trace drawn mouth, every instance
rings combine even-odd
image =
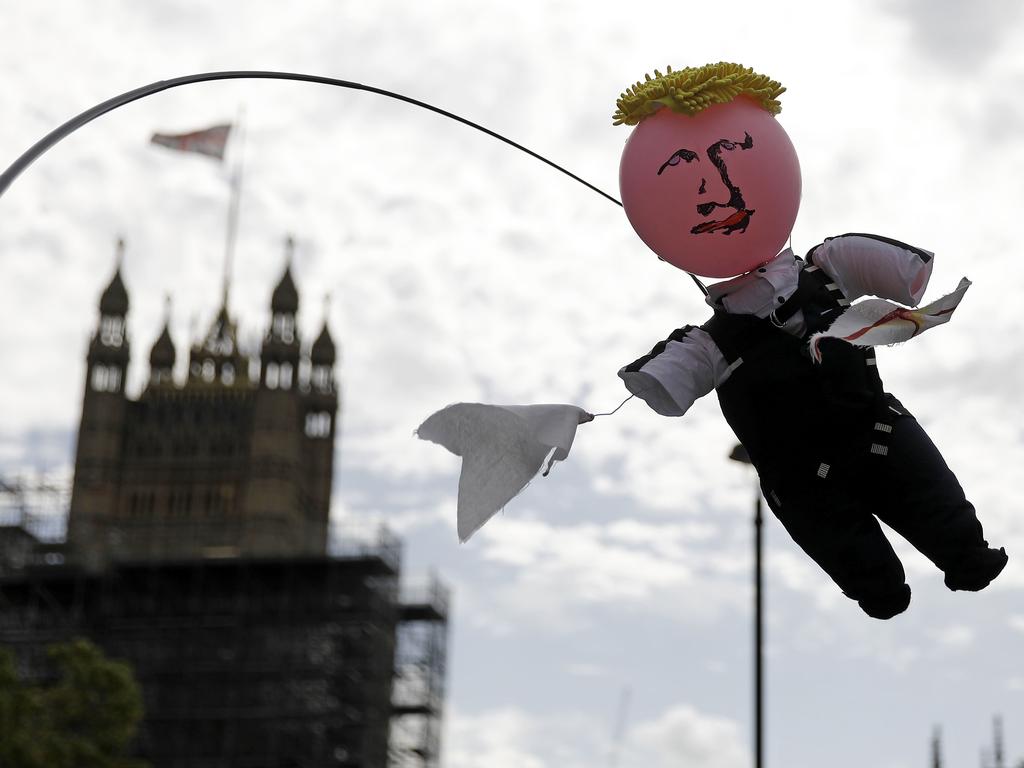
[[[690,231],[693,234],[701,234],[719,232],[725,235],[729,235],[737,231],[741,233],[745,232],[752,216],[756,211],[748,209],[741,209],[724,219],[703,222],[693,227]]]

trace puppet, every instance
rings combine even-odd
[[[854,233],[828,239],[800,258],[785,247],[800,201],[800,169],[793,145],[777,120],[782,85],[737,64],[721,63],[648,76],[620,96],[613,122],[636,126],[625,147],[620,164],[620,186],[626,215],[639,236],[660,258],[692,274],[729,279],[709,286],[706,301],[714,313],[705,323],[678,328],[645,355],[618,371],[627,389],[661,415],[683,416],[696,399],[716,390],[724,416],[751,458],[768,505],[796,542],[871,617],[887,620],[908,608],[911,593],[903,567],[877,521],[890,525],[943,571],[949,589],[977,591],[987,586],[1008,562],[1004,549],[989,548],[976,514],[956,478],[913,415],[882,386],[872,346],[905,341],[949,319],[970,284],[966,279],[947,297],[914,311],[926,289],[933,266],[933,253],[886,237]],[[542,469],[567,456],[577,425],[594,417],[576,406],[499,406],[457,404],[430,416],[417,433],[464,457],[459,493],[459,535],[464,541]]]
[[[797,542],[871,617],[888,618],[905,610],[911,599],[903,568],[874,518],[889,524],[945,572],[945,582],[952,590],[983,590],[1007,565],[1006,551],[989,547],[972,506],[934,445],[902,404],[883,390],[871,347],[902,342],[948,320],[971,283],[964,279],[954,292],[917,311],[890,301],[916,306],[928,285],[932,253],[882,236],[856,234],[830,238],[800,259],[783,247],[795,220],[800,194],[799,164],[788,137],[776,121],[782,85],[741,65],[720,63],[647,77],[621,95],[613,122],[636,126],[624,150],[620,171],[623,206],[634,229],[658,257],[692,274],[727,279],[706,291],[713,317],[699,327],[685,325],[618,373],[629,390],[661,414],[681,417],[697,398],[717,390],[724,415],[751,457],[770,507]],[[465,541],[542,470],[567,457],[578,426],[595,416],[574,405],[500,406],[461,403],[443,409],[424,421],[417,433],[464,457],[459,489],[458,534]],[[150,95],[187,84],[226,79],[276,79],[314,82],[398,99],[480,130],[530,154],[614,201],[610,196],[549,160],[484,127],[432,105],[370,85],[314,75],[264,71],[207,72],[159,81],[105,100],[52,130],[0,173],[0,195],[41,155],[74,131],[110,111]],[[850,303],[867,294],[881,297]]]

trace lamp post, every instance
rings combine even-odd
[[[756,487],[754,514],[754,542],[755,554],[754,577],[755,592],[754,609],[754,688],[755,710],[754,743],[754,768],[763,768],[763,610],[762,527],[763,523],[762,512],[762,498],[759,486]],[[746,450],[741,444],[736,444],[730,453],[729,459],[749,465],[753,465]]]

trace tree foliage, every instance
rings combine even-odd
[[[18,678],[13,652],[0,647],[0,765],[4,768],[145,768],[145,763],[124,756],[143,716],[141,693],[131,669],[127,664],[109,659],[90,641],[79,639],[67,643],[50,646],[48,652],[57,673],[56,679],[48,683],[29,683]]]

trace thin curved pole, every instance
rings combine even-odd
[[[238,79],[272,79],[315,83],[367,92],[404,102],[444,116],[489,135],[531,156],[568,176],[621,207],[622,203],[612,196],[552,161],[498,133],[465,118],[425,102],[388,90],[356,82],[322,76],[288,72],[239,70],[199,73],[155,82],[113,97],[77,115],[49,133],[33,145],[14,161],[0,176],[0,196],[2,196],[17,177],[38,158],[67,136],[97,118],[115,109],[151,95],[180,86],[202,82]],[[694,274],[689,275],[706,296],[707,290]]]
[[[356,82],[315,75],[270,71],[221,71],[195,74],[155,82],[116,96],[83,112],[52,131],[27,150],[0,175],[0,197],[20,174],[39,157],[64,138],[93,120],[113,110],[148,96],[183,85],[211,81],[238,79],[274,79],[316,83],[372,93],[405,102],[439,114],[473,128],[514,147],[543,162],[586,186],[617,205],[623,205],[620,201],[559,165],[529,149],[485,127],[453,113],[427,103],[390,91]]]

